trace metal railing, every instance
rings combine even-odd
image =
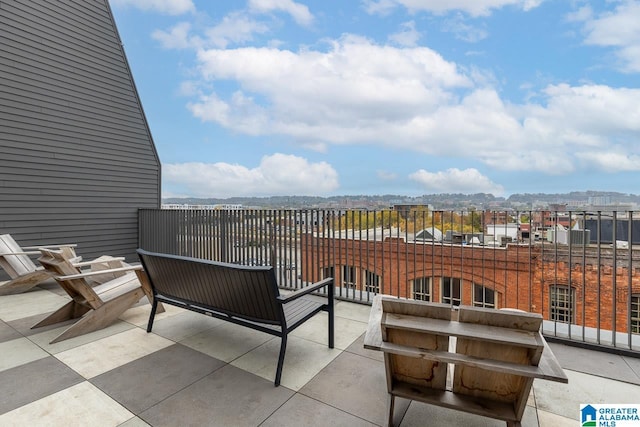
[[[298,210],[276,209],[202,210],[139,210],[139,246],[147,250],[240,264],[273,266],[282,289],[295,289],[328,276],[336,278],[336,298],[369,304],[375,294],[388,294],[403,298],[504,309],[508,308],[540,313],[544,317],[543,331],[546,336],[640,355],[640,225],[632,212],[477,211],[377,210]]]

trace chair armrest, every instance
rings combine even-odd
[[[85,272],[77,274],[61,276],[55,276],[54,278],[58,280],[65,280],[76,279],[111,273],[141,270],[144,268],[140,265],[133,265],[129,266],[117,268]]]
[[[75,262],[73,263],[74,267],[82,267],[89,266],[95,264],[105,263],[113,261],[124,261],[126,257],[112,257],[114,258],[104,259],[97,259],[89,261],[79,262]]]
[[[4,252],[2,253],[3,257],[5,255],[39,255],[42,253],[38,251],[22,251],[20,252]]]
[[[47,249],[71,248],[74,248],[78,246],[77,244],[61,244],[59,245],[50,245],[42,246],[44,245],[32,246],[23,246],[22,249],[27,250],[36,250],[40,248]]]
[[[283,304],[290,302],[317,290],[326,286],[330,285],[330,288],[334,285],[333,284],[334,278],[326,278],[309,286],[295,291],[287,295],[278,296],[278,300]],[[329,294],[332,298],[333,294],[330,290]]]

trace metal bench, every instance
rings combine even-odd
[[[286,295],[280,295],[273,267],[237,265],[187,257],[156,253],[138,249],[138,254],[149,279],[153,294],[153,304],[146,332],[151,332],[158,302],[162,302],[218,318],[280,337],[281,343],[274,384],[280,384],[288,334],[321,310],[328,312],[328,348],[334,348],[334,285],[333,278],[328,278]],[[326,298],[315,296],[309,297],[309,293],[327,288]]]

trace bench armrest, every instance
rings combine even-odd
[[[332,298],[333,294],[332,290],[334,278],[326,278],[309,286],[295,291],[287,295],[278,296],[278,300],[283,304],[290,302],[308,294],[329,285],[329,294]]]
[[[106,274],[111,273],[133,271],[137,270],[141,270],[144,268],[140,265],[132,265],[130,266],[122,267],[118,268],[101,270],[85,272],[77,274],[61,276],[55,276],[54,278],[58,280],[65,280],[76,279]]]

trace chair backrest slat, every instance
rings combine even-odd
[[[37,267],[29,257],[28,255],[13,255],[24,251],[22,249],[9,234],[0,235],[0,265],[12,279],[19,277],[37,270]]]

